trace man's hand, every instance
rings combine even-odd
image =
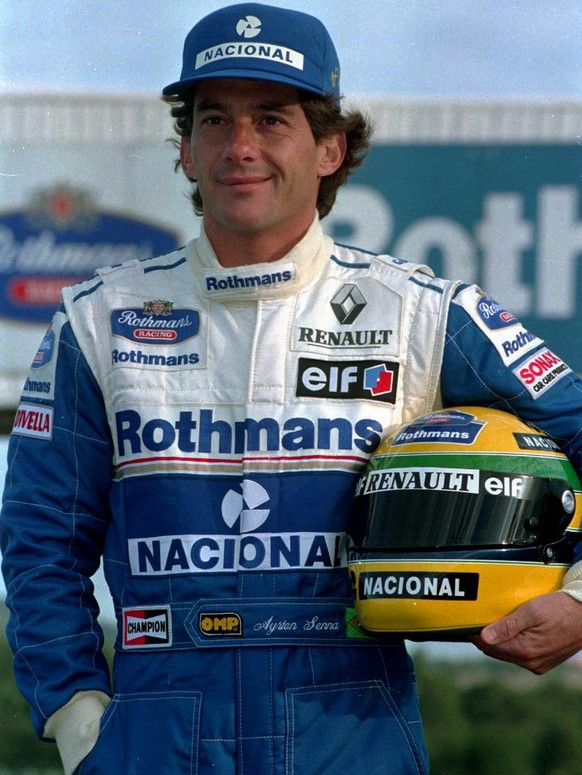
[[[563,592],[559,591],[537,597],[522,605],[512,613],[485,627],[472,641],[483,653],[500,660],[511,662],[540,675],[559,665],[582,648],[582,604]]]

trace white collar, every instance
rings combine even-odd
[[[207,298],[225,301],[230,300],[272,299],[281,298],[298,293],[320,274],[325,263],[332,251],[333,241],[324,233],[317,215],[304,237],[283,257],[276,261],[225,268],[220,265],[204,229],[201,230],[200,236],[187,245],[188,256],[197,274],[201,275],[201,283],[204,294]]]

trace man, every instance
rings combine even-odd
[[[38,354],[53,391],[35,407],[40,422],[13,433],[2,521],[3,566],[12,614],[8,631],[20,688],[31,704],[37,734],[57,741],[66,773],[254,773],[425,773],[427,762],[411,666],[402,641],[361,638],[349,625],[351,598],[345,562],[345,536],[356,478],[386,429],[442,405],[489,404],[534,421],[560,443],[581,472],[582,384],[565,365],[539,397],[531,394],[497,349],[495,336],[477,312],[485,296],[477,289],[434,278],[427,268],[337,245],[323,235],[319,221],[332,207],[336,189],[364,156],[369,131],[362,115],[341,113],[337,54],[325,28],[312,16],[263,5],[243,4],[212,13],[193,28],[186,41],[181,79],[165,88],[180,136],[180,166],[196,185],[193,199],[204,220],[200,237],[176,253],[98,271],[96,278],[63,291],[63,303]],[[542,672],[582,647],[579,564],[571,569],[565,591],[540,598],[483,631],[476,644],[488,653]],[[102,557],[119,625],[111,688],[90,580]],[[545,348],[534,336],[528,354]]]

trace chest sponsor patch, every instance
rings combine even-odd
[[[167,311],[154,309],[150,312],[151,307],[147,307],[148,311],[143,308],[127,308],[112,310],[111,315],[111,329],[113,335],[143,345],[177,345],[197,335],[200,329],[200,317],[198,311],[191,309],[171,309]]]
[[[541,349],[535,353],[527,360],[512,371],[517,378],[525,387],[534,399],[538,398],[565,376],[571,372],[571,368],[549,349]]]
[[[218,269],[211,272],[206,272],[204,278],[204,291],[206,296],[210,298],[222,298],[234,296],[238,298],[243,298],[250,295],[263,294],[275,289],[292,285],[296,282],[296,270],[292,263],[278,264],[273,271],[265,272],[262,266],[260,270],[256,266],[240,267],[235,270],[231,269]]]
[[[300,569],[306,571],[323,571],[346,566],[345,544],[346,540],[345,533],[247,533],[242,535],[170,535],[128,539],[128,551],[132,576],[146,577],[208,573],[223,573],[248,571],[273,572]]]
[[[349,354],[354,356],[367,355],[379,358],[398,357],[400,350],[403,300],[400,294],[379,284],[372,279],[358,283],[343,283],[338,288],[337,280],[328,280],[315,300],[309,293],[297,300],[292,349],[307,354],[335,352],[343,357]]]
[[[172,643],[171,620],[171,612],[169,606],[156,607],[126,608],[122,610],[123,631],[122,644],[124,649],[139,648],[152,648],[169,647]]]
[[[373,360],[353,361],[329,361],[307,358],[299,358],[296,389],[296,395],[300,397],[311,397],[362,400],[369,399],[394,404],[396,400],[399,366],[398,362]]]

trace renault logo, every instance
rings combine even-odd
[[[359,288],[354,284],[344,284],[331,300],[331,306],[339,324],[346,325],[353,323],[365,307],[367,302]]]

